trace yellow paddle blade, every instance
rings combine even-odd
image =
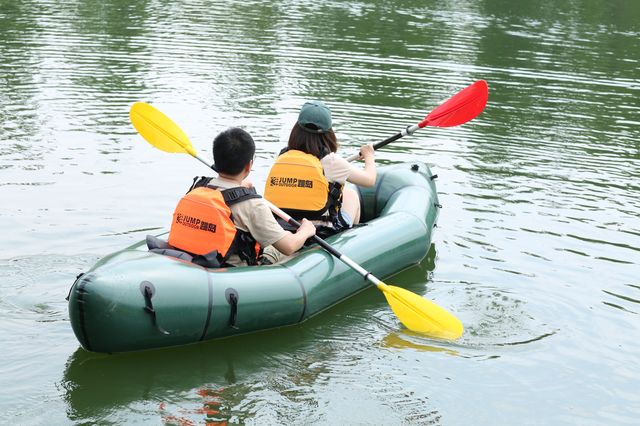
[[[130,110],[130,119],[133,125],[143,138],[152,145],[161,150],[166,152],[177,153],[187,153],[195,157],[198,155],[183,130],[169,118],[156,108],[144,102],[138,102],[133,104]]]
[[[397,287],[384,284],[378,284],[378,288],[382,291],[393,311],[401,322],[410,330],[438,338],[455,340],[460,337],[464,330],[462,323],[454,316],[446,310],[430,301],[416,294],[402,288]]]

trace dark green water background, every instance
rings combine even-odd
[[[0,424],[89,424],[221,422],[251,424],[638,424],[640,407],[640,2],[633,0],[510,1],[506,0],[428,1],[64,1],[0,0],[0,279]],[[443,209],[431,254],[419,265],[389,280],[454,311],[467,328],[459,342],[445,343],[410,334],[400,326],[380,293],[372,288],[298,327],[175,349],[116,356],[93,355],[80,349],[69,325],[65,297],[72,280],[101,257],[166,227],[175,204],[193,176],[205,170],[187,156],[167,155],[146,145],[128,122],[128,108],[135,101],[151,101],[181,125],[202,155],[208,156],[213,135],[232,124],[252,132],[259,146],[253,180],[260,188],[276,152],[280,149],[304,99],[319,98],[330,104],[344,155],[350,155],[363,143],[376,142],[417,121],[452,94],[481,77],[490,83],[490,102],[481,117],[461,127],[423,130],[376,153],[379,164],[417,159],[429,163],[437,175]]]

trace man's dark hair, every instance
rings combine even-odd
[[[248,132],[239,128],[232,127],[222,132],[216,136],[213,142],[213,154],[216,171],[232,175],[238,175],[248,163],[253,159],[255,152],[255,144],[253,139]]]

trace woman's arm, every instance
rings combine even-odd
[[[370,187],[374,185],[376,180],[376,171],[374,149],[372,144],[363,145],[360,151],[360,159],[364,158],[365,165],[364,169],[353,167],[347,179],[350,183],[364,187]]]

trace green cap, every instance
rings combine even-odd
[[[331,111],[322,101],[309,101],[303,105],[300,111],[298,119],[298,125],[304,130],[313,133],[325,133],[331,129],[332,125]],[[307,124],[312,124],[316,126],[317,130],[306,127]]]

